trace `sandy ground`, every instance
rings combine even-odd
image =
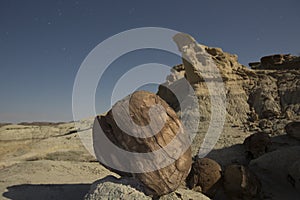
[[[112,173],[100,165],[95,159],[83,146],[77,133],[68,130],[74,128],[73,124],[62,125],[53,127],[43,126],[41,131],[35,126],[25,126],[13,125],[5,126],[0,128],[0,187],[1,199],[83,199],[84,195],[88,192],[91,184],[95,181]]]
[[[83,199],[84,195],[88,192],[92,183],[108,175],[115,175],[99,164],[83,145],[79,137],[78,133],[74,132],[74,125],[70,123],[69,124],[39,127],[33,126],[7,125],[0,128],[0,198],[18,200],[28,199],[32,200],[39,199]],[[238,163],[247,165],[251,161],[247,159],[243,142],[245,138],[251,134],[251,132],[246,132],[240,128],[225,125],[223,130],[214,148],[207,156],[219,162],[223,168],[229,164]],[[278,183],[273,181],[272,177],[265,176],[265,187],[268,192],[265,199],[279,199],[284,196],[287,199],[295,199],[295,195],[300,195],[296,190],[291,187],[287,181],[283,180],[284,184]],[[299,141],[292,139],[285,135],[277,136],[272,138],[275,150],[289,146],[295,146],[300,145]],[[201,144],[205,135],[206,126],[202,126],[199,133],[196,137],[192,147],[194,154],[198,154],[196,150]],[[91,131],[79,132],[87,138],[89,138]],[[286,196],[285,191],[291,194]]]

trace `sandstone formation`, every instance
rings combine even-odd
[[[257,198],[259,199],[261,190],[261,185],[259,181],[255,175],[246,167],[241,165],[230,165],[225,169],[224,176],[224,186],[226,194],[232,199],[241,200],[249,200]]]
[[[94,148],[99,161],[103,159],[107,162],[102,164],[112,170],[123,175],[121,172],[124,166],[127,170],[132,170],[132,175],[144,184],[147,189],[147,194],[158,196],[169,193],[177,189],[181,183],[185,180],[191,167],[191,153],[189,145],[189,135],[184,132],[182,125],[176,114],[171,107],[158,96],[152,93],[144,91],[138,91],[115,104],[111,110],[104,116],[98,116],[95,120],[93,133],[94,141]],[[175,141],[168,152],[166,148],[158,157],[143,161],[136,159],[131,160],[125,156],[112,153],[106,156],[105,150],[101,149],[103,147],[100,143],[102,139],[98,130],[98,121],[107,138],[120,148],[130,152],[147,153],[159,150],[166,147],[169,143]],[[150,109],[156,105],[162,106],[164,110],[162,113],[156,109]],[[160,164],[168,163],[168,160],[172,161],[166,166],[161,167]],[[146,171],[135,173],[136,168]],[[128,134],[140,134],[138,138]],[[116,165],[113,166],[106,166],[108,162]],[[117,122],[116,120],[119,115],[121,121]],[[121,170],[115,168],[120,165]],[[143,127],[150,125],[149,129]],[[162,129],[158,127],[162,124]],[[151,118],[151,115],[156,117]]]
[[[267,133],[263,133],[260,132],[253,134],[245,139],[244,143],[246,150],[249,154],[251,158],[256,158],[268,152],[271,145],[271,141],[270,137]]]
[[[220,188],[221,184],[221,179],[222,173],[221,175],[222,170],[221,167],[218,163],[211,159],[207,158],[197,158],[192,165],[192,168],[190,173],[188,177],[187,178],[187,184],[190,188],[201,192],[206,195],[210,197],[214,197],[218,189]]]
[[[216,105],[211,105],[211,95],[206,85],[215,80],[208,78],[204,79],[205,73],[211,66],[207,61],[212,62],[216,65],[225,87],[226,101],[226,124],[243,128],[245,132],[262,131],[272,136],[285,134],[285,125],[291,120],[300,120],[300,71],[282,67],[282,70],[252,70],[240,64],[236,55],[234,55],[224,52],[219,48],[214,48],[199,44],[191,37],[186,34],[180,34],[173,38],[183,53],[183,64],[176,66],[171,70],[171,74],[167,77],[167,81],[159,87],[158,95],[162,98],[180,114],[180,103],[185,99],[181,96],[187,95],[187,87],[182,79],[186,79],[192,87],[198,99],[201,125],[195,138],[192,147],[193,155],[197,154],[204,139],[202,135],[207,132],[211,118],[212,110]],[[199,68],[194,62],[195,59],[201,65],[201,60],[207,62],[202,64],[204,70]],[[176,98],[173,91],[177,91],[183,95]],[[285,62],[281,63],[284,67]]]
[[[295,69],[300,69],[300,57],[296,56],[293,56],[289,54],[273,54],[275,55],[266,56],[262,57],[260,61],[260,62],[249,63],[250,66],[254,69],[263,69],[276,70]]]
[[[122,178],[118,179],[112,176],[108,176],[104,178],[93,183],[90,190],[86,196],[85,195],[85,200],[99,200],[118,199],[147,200],[151,200],[152,198],[146,195],[142,192],[135,188],[143,189],[136,183],[135,183],[134,179],[126,178]],[[177,190],[169,194],[164,195],[159,198],[159,200],[208,200],[210,199],[201,193],[186,189],[182,188],[178,188]]]

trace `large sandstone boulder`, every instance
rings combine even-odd
[[[110,111],[105,115],[96,117],[93,130],[94,146],[95,152],[98,159],[103,165],[123,176],[122,170],[131,175],[144,184],[147,189],[146,193],[156,196],[160,196],[171,192],[177,189],[187,176],[190,170],[192,161],[191,155],[189,134],[185,133],[181,123],[173,109],[164,101],[158,96],[152,93],[144,91],[138,91],[116,103]],[[109,141],[103,142],[106,137],[110,140],[116,148],[107,148]],[[101,135],[101,131],[105,133],[105,138]],[[118,151],[122,149],[126,151]]]
[[[289,54],[275,54],[273,55],[265,56],[260,59],[260,62],[250,63],[248,64],[254,69],[266,69],[275,70],[282,69],[280,70],[291,69],[300,69],[300,57],[296,56],[293,56]]]
[[[214,197],[217,191],[217,189],[219,189],[221,185],[221,181],[222,173],[221,175],[222,170],[220,165],[215,161],[211,159],[207,158],[199,158],[194,161],[194,162],[190,173],[187,179],[187,184],[191,190],[192,189],[199,190],[204,194],[210,197]]]

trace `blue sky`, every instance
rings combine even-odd
[[[69,1],[56,0],[32,1],[1,0],[0,5],[0,89],[1,93],[0,114],[0,122],[41,121],[72,121],[72,90],[77,71],[84,59],[92,49],[105,39],[118,33],[129,29],[141,27],[164,27],[191,34],[199,42],[206,45],[220,47],[229,52],[238,54],[240,62],[245,65],[253,61],[258,61],[261,56],[276,53],[291,53],[295,55],[300,55],[299,43],[300,27],[300,1],[294,0],[278,1],[274,0],[254,1],[202,1],[198,0],[184,1],[170,0],[158,1],[112,1],[85,0]],[[162,52],[149,50],[140,52],[134,52],[124,56],[114,62],[111,67],[106,79],[100,81],[96,96],[97,112],[103,112],[109,108],[108,101],[111,89],[118,77],[133,65],[151,62],[157,62],[172,66],[181,62],[179,57]]]

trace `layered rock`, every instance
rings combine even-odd
[[[201,126],[199,130],[200,134],[206,132],[211,119],[212,109],[217,105],[212,105],[212,100],[213,94],[209,91],[208,86],[212,81],[217,82],[209,77],[202,77],[213,69],[212,65],[217,67],[219,73],[225,89],[226,99],[226,122],[234,126],[244,127],[246,131],[265,131],[272,135],[279,135],[285,133],[284,126],[291,120],[296,120],[300,118],[300,71],[291,69],[285,65],[298,59],[292,56],[282,56],[286,60],[281,62],[282,70],[252,70],[240,64],[236,55],[231,54],[224,52],[219,48],[214,48],[199,44],[190,36],[186,34],[179,34],[173,38],[182,52],[183,60],[183,64],[174,67],[171,71],[171,75],[167,78],[167,82],[163,84],[159,87],[158,95],[171,105],[176,111],[180,111],[180,104],[183,100],[183,96],[187,95],[187,86],[184,85],[183,79],[187,80],[194,90],[199,102],[199,107]],[[175,94],[170,91],[176,91],[176,88],[183,95],[176,99]]]
[[[98,116],[95,120],[93,132],[95,153],[99,161],[110,169],[124,176],[123,170],[133,175],[136,179],[143,183],[147,189],[146,193],[156,196],[160,196],[171,192],[178,188],[181,183],[186,178],[191,167],[191,156],[189,135],[184,132],[182,125],[176,114],[170,106],[158,96],[152,93],[144,91],[138,91],[116,103],[110,111],[104,116]],[[104,138],[101,134],[101,130],[114,145],[127,151],[120,151],[113,148],[107,149],[108,142],[103,142]],[[139,153],[141,157],[131,155],[135,153]],[[108,150],[111,153],[107,154]]]
[[[265,56],[260,59],[260,62],[249,63],[250,66],[254,69],[263,69],[276,70],[281,69],[279,70],[294,69],[300,69],[300,57],[296,56],[292,56],[291,54],[273,54],[275,55]]]

